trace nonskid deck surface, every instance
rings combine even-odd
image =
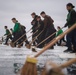
[[[24,47],[22,48],[11,48],[10,46],[0,45],[0,75],[17,75],[15,73],[22,67],[25,62],[28,55],[31,55],[32,56],[36,54],[37,53],[32,52],[31,49],[28,49]],[[66,62],[67,60],[71,58],[75,58],[76,56],[75,54],[67,53],[62,52],[67,49],[67,47],[55,46],[54,50],[50,49],[46,51],[40,56],[36,59],[38,59],[38,65],[37,63],[38,67],[38,70],[40,70],[44,65],[46,61],[50,60],[55,62],[59,64]],[[41,49],[37,49],[39,48],[35,49],[39,52]]]

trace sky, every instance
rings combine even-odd
[[[66,8],[66,4],[70,2],[74,4],[76,7],[76,0],[0,0],[0,37],[4,35],[5,33],[5,31],[4,26],[8,26],[9,29],[14,27],[14,25],[11,20],[14,16],[21,24],[26,26],[27,29],[25,30],[28,31],[31,27],[31,23],[30,23],[32,20],[32,18],[30,14],[33,12],[34,12],[38,15],[40,15],[41,10],[42,11],[45,11],[47,15],[51,16],[54,21],[55,28],[58,26],[62,26],[60,27],[64,26],[64,25],[66,22],[66,17],[68,12],[67,12]],[[76,8],[75,9],[76,11]]]

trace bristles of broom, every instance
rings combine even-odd
[[[26,61],[26,64],[24,64],[21,71],[21,75],[25,75],[25,69],[27,72],[27,66],[29,66],[29,65]]]
[[[55,70],[51,67],[58,67],[58,65],[53,62],[49,64],[49,65],[45,67],[44,68],[41,74],[42,75],[64,75],[64,72],[63,74],[62,69],[59,69]],[[50,67],[52,68],[49,69],[45,68],[49,66]]]
[[[62,71],[57,72],[53,70],[49,70],[49,72],[46,72],[46,71],[45,67],[41,74],[42,75],[64,75]]]
[[[37,73],[36,64],[26,62],[26,66],[25,64],[22,70],[21,75],[37,75]]]
[[[36,62],[38,61],[32,58],[26,58],[28,59],[24,65],[21,71],[21,74],[19,75],[37,75],[37,73]]]
[[[42,71],[41,75],[47,75],[45,67]]]
[[[10,42],[10,46],[13,47],[15,47],[15,44],[12,43],[14,42]]]

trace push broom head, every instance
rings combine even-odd
[[[26,46],[25,44],[26,48],[30,49],[31,48],[31,44],[26,44]]]
[[[45,64],[44,70],[43,70],[41,75],[64,75],[61,69],[53,70],[54,67],[58,67],[58,65],[54,63],[50,62],[52,63],[50,63],[46,65]]]
[[[15,44],[12,42],[10,42],[10,46],[13,47],[15,47]]]
[[[37,59],[32,57],[27,57],[26,62],[23,67],[20,75],[37,75],[37,68],[36,67]]]

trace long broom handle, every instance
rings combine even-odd
[[[76,63],[76,58],[73,58],[68,61],[59,66],[62,70],[63,69],[73,64],[74,63]]]
[[[32,28],[30,30],[24,34],[13,43],[13,44],[17,42],[19,40],[26,35],[26,33],[28,33]]]
[[[37,29],[37,31],[33,33],[33,34],[28,37],[29,40],[30,37],[34,35],[39,31]],[[24,41],[19,44],[19,46],[24,42],[27,40],[26,38]]]
[[[19,40],[26,35],[26,33],[30,32],[32,28],[29,30],[18,39],[13,43],[13,44],[17,42]]]
[[[63,37],[74,29],[76,28],[76,22],[74,25],[65,31],[63,32],[65,33],[63,33],[57,37],[52,40],[48,45],[43,48],[45,49],[42,49],[39,53],[34,56],[34,57],[38,57],[39,56],[44,52],[50,47],[54,45],[57,41],[63,38]]]
[[[44,30],[42,30],[35,38],[32,42],[31,40],[31,43],[29,44],[31,44],[35,41],[37,37],[39,37]]]
[[[26,33],[24,34],[14,42],[12,43],[14,44],[19,40],[26,35]]]
[[[31,27],[30,30],[29,29],[26,33],[30,32],[32,29]]]
[[[47,40],[58,32],[57,30],[56,32],[55,32],[42,41],[41,41],[36,47],[40,45]],[[63,29],[65,27],[60,28]]]
[[[36,47],[40,45],[51,37],[57,32],[54,32],[54,33],[45,39],[39,43]]]

